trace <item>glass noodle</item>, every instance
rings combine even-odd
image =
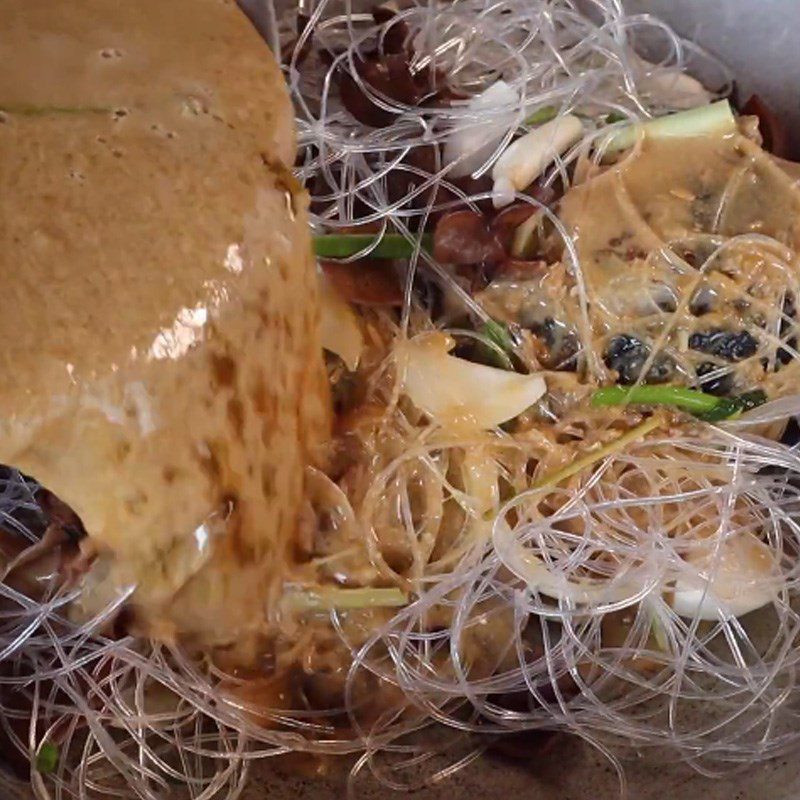
[[[109,636],[108,625],[136,587],[129,587],[97,618],[79,626],[65,611],[76,590],[66,593],[50,575],[37,601],[0,582],[0,726],[23,758],[33,764],[44,746],[57,744],[60,756],[52,771],[32,773],[38,798],[87,798],[103,794],[159,800],[178,782],[194,800],[237,797],[255,760],[296,751],[329,755],[358,754],[350,782],[366,769],[387,787],[401,788],[434,782],[469,764],[486,746],[484,735],[547,729],[575,733],[604,752],[619,769],[619,753],[652,747],[712,775],[784,752],[800,738],[797,700],[800,462],[798,450],[765,437],[765,428],[800,415],[800,397],[784,396],[731,423],[678,426],[670,416],[656,416],[651,431],[615,449],[614,442],[642,418],[606,408],[603,421],[554,418],[548,432],[520,438],[501,430],[463,436],[430,425],[402,399],[390,345],[434,326],[414,292],[419,276],[438,281],[477,321],[489,318],[479,303],[428,251],[417,247],[405,270],[405,304],[397,318],[382,309],[366,315],[375,335],[366,356],[367,394],[383,411],[362,436],[366,467],[344,488],[320,473],[309,477],[315,509],[330,520],[339,548],[313,566],[352,580],[365,569],[368,584],[409,598],[406,606],[367,610],[323,608],[313,628],[288,615],[277,620],[301,650],[315,637],[345,656],[341,707],[285,707],[280,681],[247,678],[166,645]],[[685,107],[688,99],[675,89],[674,76],[688,67],[707,76],[705,102],[728,95],[732,82],[724,67],[650,15],[626,15],[616,0],[502,0],[411,4],[377,24],[370,13],[346,3],[321,0],[296,42],[294,9],[283,21],[284,67],[297,111],[299,151],[297,176],[309,189],[316,232],[344,230],[356,223],[400,234],[413,244],[431,216],[444,209],[477,207],[489,194],[469,192],[451,179],[460,161],[444,163],[441,155],[449,140],[491,127],[500,132],[470,174],[478,179],[530,118],[575,113],[584,120],[586,136],[548,169],[543,184],[571,181],[567,169],[601,156],[610,114],[618,126]],[[757,622],[719,614],[713,620],[678,616],[671,601],[680,587],[697,591],[726,559],[725,543],[755,532],[774,555],[767,600]],[[395,31],[413,48],[412,69],[471,97],[501,79],[510,89],[506,106],[482,110],[462,101],[417,106],[395,100],[364,84],[358,60],[387,41]],[[36,508],[33,485],[11,472],[0,479],[0,515],[14,535],[33,537],[15,518]],[[389,121],[380,128],[360,123],[339,103],[336,72],[343,71]],[[587,329],[589,310],[576,249],[564,241]],[[598,456],[585,469],[570,475],[556,470],[589,452]],[[437,144],[429,169],[408,158],[416,149]],[[378,686],[384,702],[379,712],[364,702],[364,686]],[[645,40],[656,46],[646,63],[633,50]],[[601,368],[585,336],[588,371]],[[557,233],[567,235],[551,211],[542,209]]]

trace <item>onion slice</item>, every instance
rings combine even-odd
[[[422,335],[397,344],[395,353],[402,380],[402,390],[414,404],[441,425],[447,427],[490,429],[517,416],[531,406],[546,393],[546,383],[540,374],[525,375],[470,362],[447,354],[454,344],[451,338],[440,333]]]
[[[675,580],[673,607],[678,616],[708,620],[715,620],[732,616],[739,617],[771,603],[781,583],[777,570],[775,555],[771,549],[755,535],[748,532],[728,537],[718,545],[719,550],[710,544],[702,553],[688,560],[691,566],[686,575]]]
[[[571,607],[587,607],[593,610],[611,611],[613,607],[625,607],[643,599],[653,582],[653,576],[643,570],[617,576],[607,580],[593,580],[570,576],[549,565],[534,552],[533,548],[522,545],[502,515],[495,522],[493,533],[493,542],[498,555],[505,566],[527,584],[531,590]],[[552,617],[559,618],[563,612],[563,608],[552,608]],[[545,616],[549,615],[546,610],[539,610]]]
[[[471,98],[465,107],[466,114],[476,116],[474,124],[456,128],[445,144],[443,158],[445,164],[453,164],[448,177],[455,178],[467,176],[484,165],[514,122],[514,109],[518,100],[518,92],[502,80],[498,80],[482,92]]]
[[[355,314],[347,302],[338,294],[322,271],[318,270],[320,301],[320,335],[323,348],[339,356],[350,371],[354,371],[358,366],[364,346],[363,335]]]
[[[494,181],[493,200],[495,208],[503,207],[513,201],[514,192],[524,190],[539,177],[550,164],[583,137],[583,124],[579,118],[571,114],[567,114],[544,124],[514,141],[497,160],[492,170],[492,177]]]

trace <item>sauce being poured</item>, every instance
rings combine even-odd
[[[89,614],[126,585],[136,585],[135,618],[142,631],[246,649],[263,632],[268,599],[280,576],[296,526],[305,464],[316,459],[328,428],[327,388],[317,330],[316,278],[311,255],[304,194],[289,173],[294,154],[293,115],[278,68],[247,21],[233,6],[212,2],[78,3],[41,12],[25,0],[13,0],[0,39],[0,60],[13,67],[0,74],[0,205],[0,263],[7,299],[0,324],[2,383],[0,387],[0,460],[33,475],[77,511],[89,535],[84,545],[100,558],[81,602]]]

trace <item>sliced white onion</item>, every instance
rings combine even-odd
[[[355,371],[360,360],[364,345],[363,335],[355,313],[349,305],[336,291],[327,279],[322,271],[318,269],[320,300],[320,334],[323,348],[339,356],[350,371]]]
[[[574,605],[583,605],[595,608],[608,604],[624,602],[640,594],[643,588],[640,584],[631,582],[605,583],[597,583],[586,580],[571,580],[563,575],[555,573],[548,569],[544,562],[534,555],[526,554],[525,561],[527,568],[525,579],[530,587],[549,597],[567,602]]]
[[[709,104],[712,99],[712,95],[699,80],[677,68],[664,68],[650,62],[631,52],[630,56],[633,63],[638,63],[640,70],[644,73],[638,80],[639,90],[658,97],[660,101],[677,109],[686,109]]]
[[[643,88],[664,99],[672,106],[677,109],[686,109],[711,103],[711,94],[698,80],[687,74],[676,69],[656,71],[645,79]]]
[[[546,383],[540,374],[524,375],[467,361],[447,354],[453,346],[453,340],[443,334],[435,333],[423,335],[397,345],[395,353],[403,383],[402,390],[415,405],[440,424],[448,427],[490,429],[517,416],[539,400],[546,393]]]
[[[492,170],[492,177],[495,183],[493,202],[496,208],[509,204],[513,198],[509,199],[508,185],[516,191],[521,191],[528,187],[554,160],[583,137],[583,124],[578,117],[568,114],[552,120],[531,131],[513,142],[497,160]]]
[[[510,204],[514,201],[517,189],[511,179],[501,176],[494,181],[492,192],[492,200],[495,208],[502,208]]]
[[[475,124],[455,130],[445,144],[442,158],[445,164],[456,162],[448,174],[449,177],[463,177],[472,173],[483,165],[508,131],[514,120],[513,110],[518,100],[517,92],[503,80],[498,80],[481,93],[471,98],[464,108],[469,113],[474,113],[476,117]],[[494,121],[487,122],[476,118],[487,118]],[[493,109],[497,109],[494,114],[490,113]]]
[[[571,577],[550,569],[544,561],[518,541],[505,519],[499,518],[494,526],[493,541],[497,554],[505,566],[527,584],[533,590],[547,597],[575,606],[584,606],[594,609],[633,602],[642,594],[650,580],[648,575],[626,576],[603,582]],[[554,608],[553,615],[558,616],[560,612]]]
[[[696,571],[700,574],[683,576],[675,582],[673,608],[677,614],[684,617],[711,620],[733,616],[740,617],[772,602],[781,580],[776,580],[776,562],[772,550],[756,536],[750,533],[743,533],[728,538],[719,545],[720,552],[715,552],[712,546],[700,556],[691,559],[692,572]]]

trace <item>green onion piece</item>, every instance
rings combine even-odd
[[[765,392],[761,390],[751,390],[740,395],[735,399],[739,405],[740,413],[746,412],[766,403],[767,399],[767,396]]]
[[[59,750],[57,746],[48,742],[44,742],[39,748],[35,760],[35,768],[37,772],[45,774],[51,773],[55,771],[57,767],[59,759]]]
[[[732,398],[720,398],[720,402],[717,407],[708,412],[696,415],[701,419],[708,422],[715,422],[740,416],[744,412],[763,404],[767,398],[765,393],[760,390],[754,390]]]
[[[534,126],[543,124],[554,119],[558,114],[558,109],[554,106],[545,106],[538,109],[523,121],[526,126]]]
[[[66,115],[79,114],[110,114],[112,110],[108,108],[85,106],[46,106],[24,105],[15,105],[0,105],[0,112],[25,116],[42,116],[56,114]]]
[[[285,597],[285,601],[291,610],[299,612],[329,611],[334,609],[341,610],[351,610],[369,608],[386,608],[401,607],[408,604],[408,596],[397,588],[373,588],[369,587],[348,589],[322,588],[316,589],[296,590],[288,593]]]
[[[514,342],[507,324],[489,318],[482,326],[482,332],[493,342],[506,352],[512,352],[514,348]]]
[[[501,369],[513,371],[515,367],[510,357],[515,347],[509,329],[505,324],[489,319],[477,330],[484,340],[480,346],[482,356],[490,366],[495,366]]]
[[[698,419],[709,422],[716,422],[724,420],[738,414],[739,410],[735,400],[732,398],[720,398],[718,403],[712,408],[707,411],[701,412],[693,412]]]
[[[696,137],[717,134],[728,134],[736,131],[736,122],[728,100],[722,100],[711,104],[660,117],[641,123],[622,127],[601,141],[601,145],[607,153],[613,153],[630,147],[635,144],[642,130],[648,138],[656,139]]]
[[[701,391],[675,386],[654,386],[647,385],[632,387],[616,386],[599,389],[592,395],[591,404],[596,407],[632,404],[661,405],[674,405],[693,413],[707,413],[716,408],[722,398]]]
[[[704,421],[713,422],[731,418],[760,405],[767,401],[766,394],[760,390],[751,391],[734,398],[718,397],[701,391],[675,386],[644,386],[630,387],[614,386],[597,390],[592,396],[591,404],[596,407],[632,404],[657,405],[673,405],[695,415]]]
[[[645,421],[608,444],[576,460],[567,466],[534,482],[532,489],[541,489],[553,487],[606,457],[625,448],[629,443],[644,438],[647,434],[661,425],[661,420],[654,416]]]
[[[612,124],[624,121],[630,118],[618,112],[612,111],[605,116],[605,120],[606,124]]]
[[[376,238],[374,234],[326,234],[314,237],[314,249],[317,256],[323,258],[348,258],[364,250],[375,242]],[[418,243],[410,241],[400,234],[391,233],[383,235],[367,257],[376,258],[395,259],[410,258],[414,253]],[[433,246],[433,234],[423,234],[418,245],[423,249],[430,252]]]

